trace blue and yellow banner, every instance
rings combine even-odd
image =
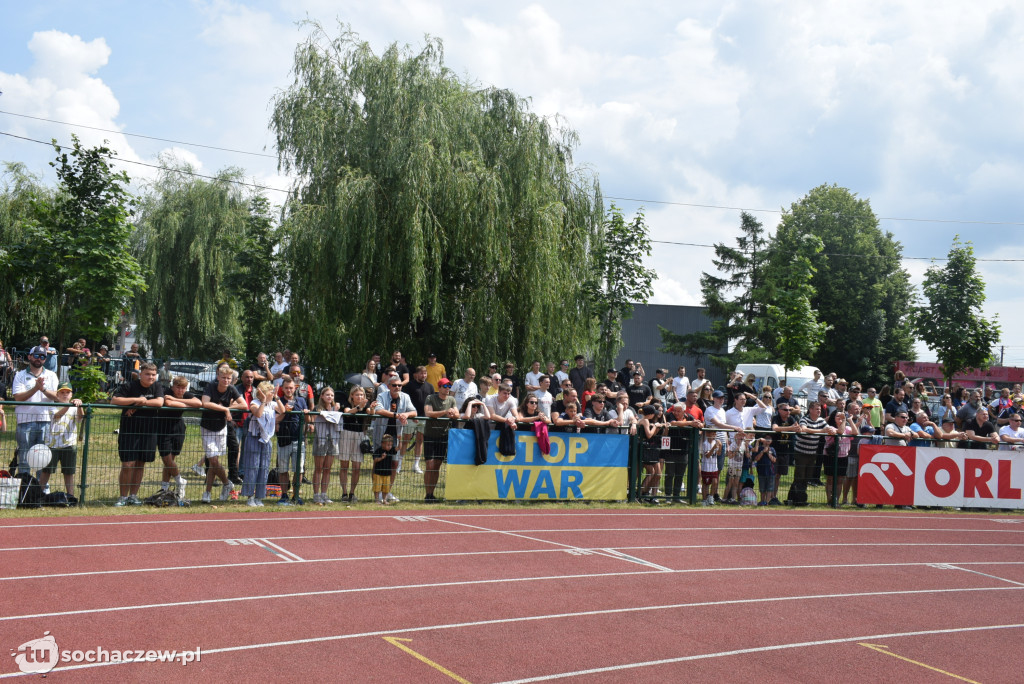
[[[516,432],[516,455],[504,457],[497,449],[498,431],[491,430],[487,447],[487,463],[475,466],[475,436],[471,430],[454,429],[449,431],[447,475],[445,489],[445,499],[574,500],[624,500],[627,495],[629,437],[625,435],[550,433],[550,454],[542,454],[532,432]]]

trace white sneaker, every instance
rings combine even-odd
[[[200,477],[205,477],[206,473],[205,469],[201,464],[196,464],[192,466],[191,470],[195,473]]]
[[[398,497],[389,492],[385,498],[386,503],[396,503],[400,501]]]
[[[259,507],[263,507],[264,505],[263,501],[259,499],[255,499],[256,505]]]
[[[220,501],[226,501],[230,498],[230,494],[234,489],[234,485],[230,481],[222,486],[222,491],[220,497],[219,496]]]
[[[200,500],[204,503],[211,503],[211,492],[209,491],[204,491]]]
[[[256,501],[255,497],[249,497],[246,504],[249,507],[258,507],[260,504]]]
[[[321,494],[317,493],[315,493],[313,497],[313,503],[317,504],[321,503]]]
[[[187,482],[184,477],[179,475],[177,478],[177,493],[180,499],[184,499],[186,490]]]
[[[328,498],[326,494],[321,494],[321,496],[320,503],[324,505],[328,505],[333,503],[333,501]]]

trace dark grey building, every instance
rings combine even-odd
[[[679,365],[686,366],[688,377],[693,378],[697,367],[705,367],[706,377],[717,387],[725,383],[725,373],[711,365],[706,357],[699,358],[666,353],[659,350],[662,345],[659,325],[677,334],[686,334],[710,329],[712,321],[705,313],[705,306],[645,305],[634,305],[633,317],[623,322],[622,335],[624,345],[616,359],[616,368],[623,367],[627,358],[642,362],[647,379],[651,379],[656,368],[661,367],[667,369],[669,378],[675,375]]]

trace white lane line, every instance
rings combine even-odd
[[[864,594],[839,594],[747,600],[736,600],[599,610],[454,623],[336,635],[208,649],[201,650],[204,656],[226,653],[390,635],[559,619],[680,608],[728,605],[769,601],[803,600],[922,593],[938,593],[980,591],[1015,591],[1014,587],[978,589],[918,590],[904,592],[875,592]],[[820,641],[785,644],[629,664],[552,675],[515,681],[522,682],[538,681],[610,671],[733,655],[868,640],[1002,629],[1022,628],[1024,624],[1009,624],[926,630],[899,633],[879,634]],[[125,664],[112,662],[102,662],[54,668],[53,672]],[[23,673],[0,674],[0,678],[23,676]]]
[[[509,531],[497,530],[461,522],[457,522],[443,519],[438,519],[436,521],[469,528],[475,531],[514,537],[524,539],[535,542],[557,546],[563,548],[579,551],[583,549],[575,545],[534,538],[514,530]]]
[[[588,669],[505,681],[497,684],[523,684],[569,678],[581,677],[587,675],[621,671],[646,667],[749,654],[850,643],[854,642],[918,636],[924,636],[1024,628],[1024,623],[1016,624],[992,625],[900,632],[791,643],[749,648],[648,661],[637,662],[605,667]]]
[[[636,563],[662,571],[670,571],[670,569],[662,566],[607,549],[587,549],[576,545],[566,544],[524,535],[516,532],[496,530],[461,522],[450,521],[441,519],[441,522],[468,527],[497,534],[506,535],[541,543],[556,545],[565,548],[571,552],[581,554],[586,552],[628,562]]]
[[[270,523],[315,520],[344,520],[348,521],[371,520],[394,520],[394,514],[327,514],[312,516],[291,515],[282,513],[229,518],[204,518],[197,514],[180,518],[156,520],[131,520],[72,522],[65,518],[53,522],[9,524],[0,523],[0,527],[7,529],[28,528],[151,525],[177,525],[219,523],[253,523],[262,525]],[[747,512],[713,511],[699,512],[673,511],[657,512],[624,510],[619,511],[601,512],[561,512],[553,511],[493,513],[461,513],[449,511],[437,511],[429,516],[434,519],[449,518],[500,518],[523,517],[533,518],[600,517],[633,517],[646,518],[657,517],[680,518],[688,517],[701,518],[705,521],[730,517],[743,517],[750,520],[752,514]],[[951,511],[927,514],[901,515],[869,512],[853,513],[808,513],[788,511],[783,513],[787,519],[816,518],[831,520],[849,518],[865,522],[876,520],[901,520],[957,522],[968,523],[1011,522],[1024,522],[1024,519],[979,517]],[[776,514],[766,513],[755,516],[760,519],[776,519]],[[986,528],[966,528],[962,531],[981,531]],[[887,529],[882,527],[864,529]],[[832,529],[826,527],[812,529]]]
[[[465,552],[438,552],[302,559],[303,563],[332,563],[366,561],[382,561],[449,557],[496,556],[522,554],[552,553],[566,551],[580,556],[601,555],[598,549],[582,548],[571,549],[555,548],[540,548],[536,549],[475,551]],[[126,574],[233,568],[268,565],[275,565],[276,561],[256,561],[226,563],[84,571],[10,576],[0,576],[0,583],[16,581]],[[761,548],[855,546],[889,546],[885,544],[826,544],[750,545],[741,544],[737,545],[703,545],[615,547],[620,550],[643,550],[733,548]],[[836,564],[805,566],[762,566],[754,570],[777,570],[799,568],[836,568],[936,566],[944,563],[935,561],[907,563]],[[981,561],[956,561],[961,565],[1023,565],[1024,561],[985,560]],[[1006,547],[1018,545],[993,544],[907,544],[903,546],[929,546],[944,547],[989,546]],[[699,572],[744,570],[749,568],[720,568],[682,569],[671,572]]]
[[[737,531],[749,536],[753,528],[761,532],[773,531],[910,531],[975,532],[979,531],[1000,532],[1009,531],[1004,529],[973,530],[955,529],[910,529],[878,529],[871,527],[831,527],[825,530],[819,527],[783,527],[768,529],[761,529],[749,527],[644,527],[622,528],[618,527],[602,528],[589,527],[544,529],[495,529],[467,523],[431,518],[435,522],[444,522],[468,528],[458,529],[405,532],[354,532],[341,535],[292,535],[262,538],[276,540],[314,540],[413,537],[438,537],[468,535],[505,535],[544,544],[549,544],[575,549],[573,545],[530,537],[527,535],[552,535],[556,533],[570,533],[574,535],[584,535],[588,533],[669,531],[676,532],[698,532]],[[60,551],[68,549],[95,549],[115,547],[152,546],[183,544],[219,544],[237,537],[224,538],[168,540],[130,542],[108,542],[93,544],[70,544],[43,546],[0,547],[0,551]],[[758,546],[750,544],[721,545],[723,549],[732,546]],[[786,543],[762,545],[772,547],[788,546]],[[913,546],[913,544],[890,543],[894,546]],[[996,544],[992,546],[1018,546],[1015,544]],[[708,549],[712,545],[696,545]],[[664,545],[659,548],[672,548]],[[953,546],[971,546],[966,544]]]
[[[304,562],[304,559],[296,554],[285,549],[279,545],[272,542],[265,538],[262,538],[257,540],[279,551],[283,554],[290,560]]]
[[[238,538],[234,537],[222,538],[188,539],[101,543],[87,544],[0,548],[0,551],[29,551],[60,550],[86,548],[126,547],[139,546],[167,545],[209,543],[221,543]],[[443,536],[456,535],[482,534],[482,532],[470,531],[435,531],[433,532],[409,532],[323,535],[302,535],[269,537],[270,539],[285,540],[320,539],[335,539],[373,537]]]
[[[616,572],[475,580],[323,590],[277,594],[248,595],[233,597],[107,607],[6,616],[0,616],[0,622],[86,614],[111,613],[190,605],[219,604],[285,598],[338,595],[414,589],[545,581],[574,580],[628,576],[736,572],[747,573],[758,571],[805,569],[831,569],[849,567],[900,567],[933,565],[932,564],[885,564],[790,566],[762,568],[705,568],[681,570]],[[992,590],[1018,590],[1024,586],[990,587],[915,590],[897,590],[859,593],[776,597],[752,599],[729,600],[703,603],[675,604],[669,606],[616,609],[610,612],[629,612],[633,610],[647,610],[667,608],[740,604],[744,603],[795,600],[803,598],[833,598]],[[600,614],[607,611],[596,611]]]
[[[959,567],[959,565],[949,564],[949,568],[963,571],[987,577],[1015,585],[1024,587],[1024,583],[1016,581],[990,574],[967,568]]]
[[[611,548],[604,548],[595,550],[605,555],[608,555],[652,568],[664,572],[672,572],[672,569],[647,560],[641,559]]]

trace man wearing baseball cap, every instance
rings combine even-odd
[[[424,454],[426,467],[424,473],[425,503],[434,503],[440,500],[433,495],[439,476],[439,471],[447,452],[447,433],[454,421],[459,415],[455,400],[451,393],[452,383],[446,376],[438,380],[437,391],[427,397],[425,408],[427,420],[424,436]]]
[[[21,472],[29,472],[27,453],[30,447],[47,442],[52,412],[50,407],[32,407],[33,403],[57,402],[58,379],[55,373],[44,368],[47,357],[47,350],[39,346],[35,346],[30,351],[28,357],[28,366],[16,374],[12,386],[12,401],[25,403],[15,408],[18,469]]]

